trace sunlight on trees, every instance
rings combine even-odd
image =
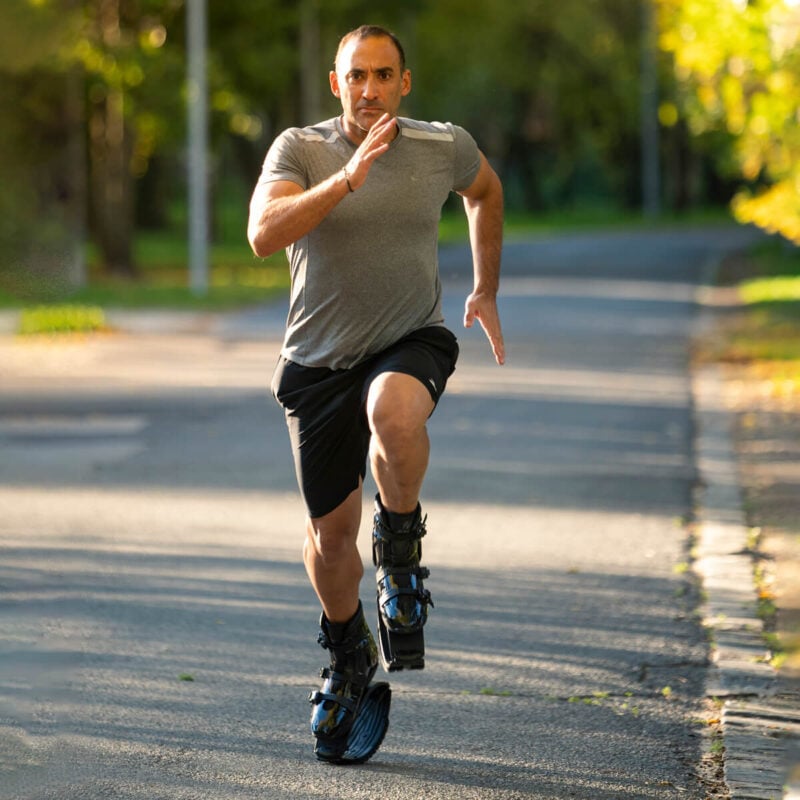
[[[509,208],[534,215],[567,209],[635,212],[641,208],[641,60],[643,2],[652,2],[657,12],[660,39],[658,120],[664,209],[678,213],[727,204],[739,186],[733,205],[737,218],[800,241],[800,0],[562,0],[555,15],[550,0],[500,4],[484,0],[416,0],[376,7],[362,0],[336,2],[260,0],[256,18],[251,0],[208,3],[208,68],[212,194],[242,209],[272,138],[285,127],[308,123],[309,105],[326,117],[340,112],[327,90],[328,62],[342,33],[367,19],[396,30],[404,40],[415,85],[401,112],[413,116],[457,122],[471,131],[502,176]],[[68,249],[90,237],[105,272],[135,273],[131,244],[138,230],[184,227],[186,143],[186,0],[1,0],[0,5],[0,101],[15,113],[0,115],[0,156],[4,182],[0,195],[0,257],[19,271],[33,261],[32,245],[48,240],[47,224],[55,228],[52,251]],[[63,268],[64,258],[56,252],[51,273]],[[312,60],[303,42],[319,42]],[[224,216],[212,207],[211,228]],[[242,221],[232,219],[237,236]]]
[[[695,136],[721,127],[734,137],[736,166],[746,185],[733,200],[733,210],[739,222],[753,224],[800,244],[800,0],[657,0],[660,14],[662,48],[674,57],[674,72],[679,85],[682,109]]]

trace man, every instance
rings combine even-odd
[[[363,568],[357,547],[367,455],[378,490],[373,536],[373,557],[378,570],[379,629],[383,664],[388,670],[423,667],[422,631],[431,595],[422,587],[428,571],[419,564],[425,524],[418,501],[430,453],[426,424],[455,366],[459,346],[443,323],[436,251],[440,209],[452,190],[462,195],[468,218],[474,265],[474,289],[466,301],[464,324],[469,328],[477,318],[488,337],[497,363],[504,363],[504,346],[496,303],[502,242],[502,188],[498,178],[467,132],[451,124],[425,123],[396,116],[402,99],[412,88],[401,42],[390,32],[377,26],[363,26],[342,37],[330,77],[331,92],[342,101],[342,116],[309,127],[284,131],[271,146],[251,201],[248,237],[256,256],[264,257],[286,247],[292,279],[286,335],[271,389],[285,410],[300,488],[308,510],[303,560],[322,607],[320,643],[332,652],[321,691],[314,694],[311,727],[318,741],[345,738],[378,665],[377,649],[364,618],[358,590]]]

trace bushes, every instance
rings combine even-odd
[[[23,335],[54,333],[80,333],[108,330],[105,315],[101,308],[93,306],[69,305],[57,305],[55,306],[40,306],[23,309],[20,316],[19,333]]]

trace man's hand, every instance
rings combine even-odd
[[[465,305],[464,327],[471,328],[477,318],[490,342],[495,359],[498,365],[503,365],[505,361],[505,349],[497,305],[495,297],[479,292],[473,292],[467,298]]]
[[[365,181],[372,163],[387,151],[398,132],[396,118],[386,113],[381,116],[368,131],[365,137],[348,163],[346,169],[352,189],[357,190]]]
[[[257,185],[251,199],[248,226],[248,238],[255,254],[259,257],[265,257],[294,243],[314,229],[350,191],[354,191],[364,183],[372,163],[387,150],[397,134],[396,118],[384,113],[371,128],[348,163],[345,175],[340,169],[327,179],[308,190],[289,180],[280,180]]]

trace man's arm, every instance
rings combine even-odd
[[[396,131],[396,120],[386,114],[374,124],[344,169],[337,172],[317,185],[305,190],[299,185],[286,179],[257,185],[251,199],[248,226],[248,239],[255,254],[260,257],[265,257],[284,248],[302,238],[317,226],[350,191],[356,191],[365,181],[372,163],[387,150]]]
[[[489,339],[497,363],[501,365],[505,362],[505,348],[496,300],[499,284],[503,228],[503,190],[499,179],[481,152],[481,163],[478,174],[472,184],[461,193],[468,219],[474,271],[474,290],[466,299],[464,323],[465,327],[470,328],[477,318]]]
[[[295,183],[285,180],[259,184],[256,188],[251,199],[248,226],[248,239],[255,255],[259,257],[266,257],[284,248],[298,240],[314,229],[349,192],[344,171],[340,170],[325,181],[307,190]]]

